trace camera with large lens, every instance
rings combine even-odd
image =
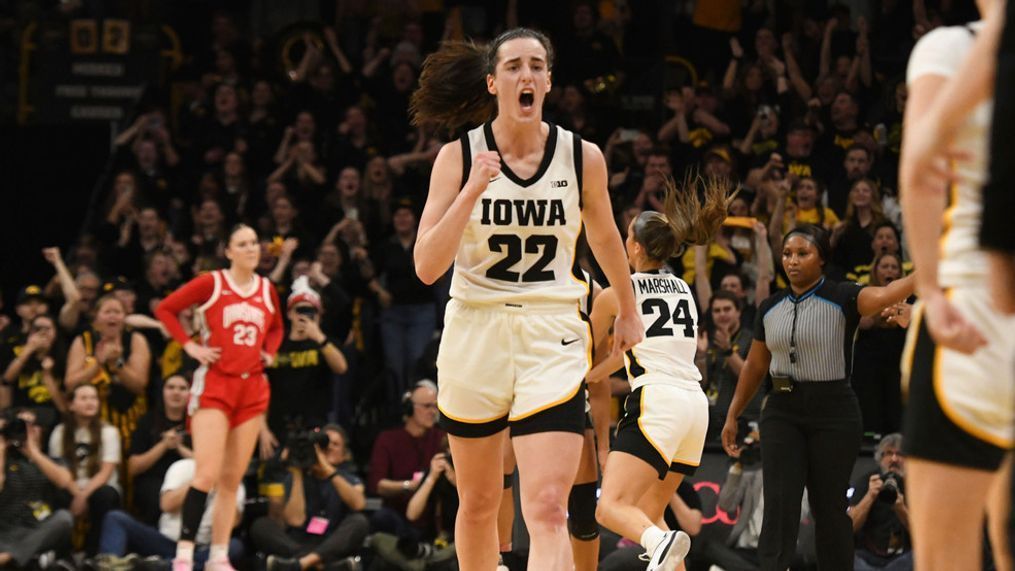
[[[885,473],[881,476],[883,484],[881,489],[876,500],[889,504],[894,504],[897,500],[901,485],[902,477],[897,473],[889,471]]]
[[[317,462],[317,458],[315,447],[323,449],[327,447],[329,443],[329,439],[326,433],[325,433],[318,428],[301,430],[291,433],[288,440],[288,448],[289,450],[288,461],[289,466],[304,469],[309,468]]]

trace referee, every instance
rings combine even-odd
[[[753,342],[740,376],[722,433],[723,446],[729,455],[738,457],[737,420],[756,393],[767,372],[773,379],[760,416],[764,489],[763,523],[758,547],[762,571],[782,571],[789,567],[795,553],[803,489],[806,485],[815,522],[818,565],[821,570],[852,570],[854,553],[851,522],[847,514],[846,492],[851,471],[859,451],[862,429],[859,406],[850,384],[853,343],[860,317],[872,315],[906,299],[913,291],[912,275],[883,287],[866,287],[850,282],[835,282],[824,277],[824,266],[830,255],[827,233],[817,226],[805,225],[792,230],[783,240],[782,264],[791,286],[771,296],[758,309]]]

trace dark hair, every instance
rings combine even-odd
[[[817,195],[815,205],[818,216],[818,226],[824,227],[826,219],[826,209],[821,201],[826,191],[823,183],[817,178],[813,176],[804,176],[796,179],[791,187],[795,197],[800,182],[807,180],[812,181],[815,187]]]
[[[641,213],[634,221],[634,240],[645,248],[647,256],[654,261],[663,261],[679,253],[685,244],[704,245],[710,242],[715,233],[726,218],[729,204],[733,197],[729,192],[732,184],[727,179],[713,178],[705,179],[695,173],[688,173],[680,188],[670,176],[664,179],[665,188],[664,213],[649,211]],[[704,195],[703,205],[698,198],[699,190]]]
[[[846,150],[845,155],[847,155],[851,152],[855,150],[860,150],[864,151],[867,156],[868,160],[872,159],[872,153],[868,147],[860,143],[852,143]]]
[[[713,292],[712,298],[709,301],[709,311],[712,311],[714,303],[718,300],[724,300],[732,302],[737,310],[738,311],[742,311],[741,300],[733,293],[727,290],[718,290]],[[735,275],[734,273],[729,275]]]
[[[76,441],[77,423],[73,412],[68,411],[64,415],[62,442],[62,455],[72,474],[76,479],[79,462],[76,451]],[[100,453],[102,445],[101,433],[103,422],[98,412],[89,422],[88,429],[90,439],[86,470],[89,477],[93,476],[100,470]],[[68,400],[72,402],[78,391],[84,388],[91,388],[98,394],[98,389],[95,385],[84,383],[76,386],[68,392]]]
[[[879,230],[883,228],[890,228],[894,233],[897,240],[901,240],[901,236],[899,230],[894,223],[888,220],[883,220],[883,221],[876,223],[873,228],[872,235],[876,235]]]
[[[789,239],[796,235],[801,235],[814,245],[823,263],[827,263],[830,259],[831,253],[831,248],[828,233],[824,228],[811,224],[805,224],[795,228],[787,233],[784,237],[782,243],[784,248]]]
[[[871,263],[869,277],[870,275],[869,284],[873,286],[882,286],[887,285],[881,281],[877,273],[877,267],[884,258],[890,257],[895,259],[898,263],[902,277],[905,277],[905,270],[903,266],[903,260],[900,253],[895,253],[886,252],[877,255]]]
[[[486,77],[495,72],[500,46],[508,41],[520,38],[531,38],[540,42],[546,51],[548,70],[553,68],[554,50],[548,37],[541,32],[528,28],[520,27],[507,30],[499,35],[488,45],[457,41],[441,43],[442,48],[426,57],[419,76],[419,87],[412,95],[409,108],[412,124],[416,126],[428,123],[436,123],[450,130],[455,130],[463,126],[483,123],[496,115],[496,100],[487,90]]]
[[[252,227],[248,224],[240,222],[231,227],[227,235],[226,244],[227,248],[231,242],[233,235],[239,231],[245,229],[249,229],[255,233],[255,237],[257,237],[257,231]],[[289,200],[292,205],[291,199],[289,199],[287,195],[282,195]]]

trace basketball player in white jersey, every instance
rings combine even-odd
[[[646,338],[620,358],[607,357],[590,372],[589,382],[599,382],[622,364],[626,366],[632,390],[625,404],[625,411],[607,462],[597,516],[601,524],[633,541],[639,541],[650,558],[647,570],[672,571],[680,566],[690,547],[690,537],[682,531],[667,531],[662,514],[684,475],[693,475],[700,461],[708,425],[708,400],[700,386],[701,374],[693,362],[697,348],[698,314],[690,286],[664,268],[667,260],[680,253],[685,244],[706,245],[726,217],[728,185],[714,180],[706,184],[704,208],[697,203],[698,179],[689,179],[680,190],[669,179],[665,201],[665,213],[650,211],[640,214],[629,226],[626,244],[628,256],[634,272],[631,279]],[[633,289],[628,284],[603,290],[592,310],[594,339],[606,339],[617,312],[618,289]]]
[[[951,165],[950,188],[930,177],[902,177],[903,218],[914,264],[918,267],[916,287],[920,299],[910,328],[903,360],[904,385],[909,395],[905,425],[907,461],[907,493],[917,570],[980,568],[983,512],[987,510],[997,569],[1013,569],[1005,535],[1010,502],[1007,492],[1011,450],[1015,441],[1015,337],[1015,318],[1000,314],[989,298],[987,254],[978,245],[983,190],[988,164],[988,143],[992,101],[978,104],[957,128],[951,145],[965,157]],[[909,88],[904,145],[914,144],[907,128],[916,126],[957,75],[983,26],[981,21],[964,26],[938,28],[922,38],[911,55],[907,75]],[[997,0],[979,0],[978,7],[985,14]]]
[[[572,569],[573,563],[566,521],[567,497],[579,463],[584,422],[583,381],[590,365],[591,346],[587,324],[580,318],[578,303],[588,287],[575,266],[575,245],[584,223],[590,246],[612,285],[628,281],[626,259],[610,206],[605,162],[599,148],[560,128],[542,121],[542,103],[550,87],[552,48],[544,34],[519,27],[500,34],[489,46],[449,42],[426,60],[410,107],[416,124],[434,122],[451,129],[470,124],[483,123],[440,151],[436,161],[414,251],[416,272],[424,283],[433,283],[455,264],[438,361],[439,406],[456,465],[460,506],[456,527],[457,556],[463,570],[492,570],[496,566],[498,547],[496,519],[502,487],[502,432],[509,427],[520,474],[521,505],[530,536],[529,569],[545,570]],[[643,336],[629,287],[619,297],[613,352],[628,350]]]
[[[568,527],[576,571],[594,571],[598,568],[600,543],[599,527],[595,514],[598,498],[598,484],[601,473],[600,467],[605,463],[609,442],[611,389],[609,383],[592,383],[587,386],[585,392],[585,407],[586,421],[580,463],[568,499]],[[498,516],[498,537],[502,562],[506,568],[514,556],[512,547],[514,516],[513,475],[516,465],[512,448],[508,444],[504,451],[504,486]],[[595,299],[603,289],[587,270],[580,269],[586,281],[590,284],[589,291],[580,301],[582,319],[589,320]]]

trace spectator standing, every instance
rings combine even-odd
[[[411,201],[401,201],[395,205],[393,215],[394,235],[376,249],[376,266],[383,289],[390,295],[382,299],[381,328],[385,354],[388,366],[395,374],[398,381],[395,393],[400,393],[409,386],[410,376],[426,346],[432,340],[436,324],[436,309],[434,287],[423,283],[416,274],[413,253],[416,241],[417,222]]]
[[[17,409],[30,409],[37,423],[48,432],[66,410],[66,402],[63,392],[63,378],[66,352],[54,319],[48,315],[39,315],[30,321],[28,338],[23,345],[5,346],[11,353],[4,358],[8,364],[3,373],[3,384],[11,388],[10,406]]]
[[[147,400],[145,394],[149,381],[149,373],[151,357],[147,342],[141,333],[129,331],[125,327],[126,310],[122,301],[109,293],[98,300],[92,327],[75,338],[71,345],[67,359],[66,389],[71,390],[83,384],[95,385],[99,395],[101,406],[100,417],[117,429],[125,447],[129,448],[131,436],[136,428],[137,420],[147,411]]]

